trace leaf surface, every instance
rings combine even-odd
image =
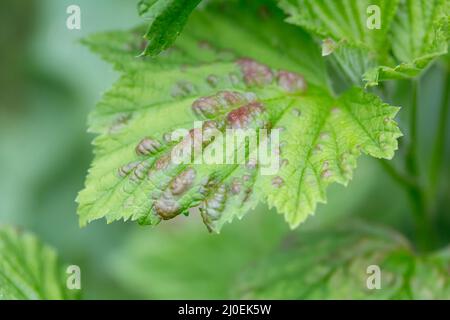
[[[44,299],[49,300],[71,299],[76,298],[76,294],[66,288],[66,275],[58,259],[55,251],[51,248],[43,244],[33,235],[29,233],[23,233],[11,227],[2,226],[0,229],[0,300],[37,300]]]
[[[325,53],[331,56],[333,63],[338,65],[340,70],[344,72],[353,83],[358,84],[363,80],[369,86],[377,85],[379,81],[410,78],[419,75],[436,57],[447,54],[448,42],[448,22],[449,0],[379,0],[375,1],[363,0],[280,0],[280,6],[288,15],[287,21],[300,26],[320,37],[324,41]],[[374,20],[377,16],[380,23],[379,28],[374,26]]]
[[[450,1],[446,0],[411,0],[400,2],[399,10],[393,22],[389,37],[392,47],[393,57],[397,64],[390,64],[378,66],[370,70],[363,76],[368,85],[377,85],[379,81],[395,79],[405,79],[418,76],[429,64],[437,58],[448,53],[448,46],[449,36],[448,27],[450,7]]]
[[[393,119],[398,109],[382,103],[378,98],[355,88],[339,97],[334,97],[328,88],[324,67],[317,48],[309,36],[297,28],[283,23],[282,14],[272,7],[258,5],[256,13],[253,7],[220,6],[220,11],[196,12],[174,46],[157,58],[135,58],[133,53],[139,45],[139,31],[106,33],[93,36],[84,42],[113,64],[123,75],[97,106],[90,118],[90,130],[99,134],[94,142],[96,155],[85,186],[78,198],[81,225],[104,216],[109,222],[117,220],[137,220],[141,223],[153,225],[181,214],[189,214],[189,208],[199,207],[205,223],[211,231],[219,231],[223,224],[243,215],[263,198],[285,215],[293,228],[315,210],[316,203],[325,201],[325,187],[332,182],[347,183],[360,152],[382,158],[392,158],[400,133]],[[250,157],[257,151],[246,143],[236,143],[236,150],[246,153],[246,163],[214,164],[196,163],[202,156],[195,152],[191,163],[177,166],[172,160],[172,153],[190,142],[203,148],[204,154],[222,146],[220,141],[206,138],[213,129],[222,133],[227,129],[242,129],[280,131],[281,148],[270,148],[269,153],[279,155],[280,174],[262,175],[262,165]],[[189,130],[178,142],[167,139],[168,134],[182,128]],[[195,121],[202,121],[196,128]]]
[[[155,56],[164,50],[171,46],[183,29],[191,13],[202,0],[141,0],[138,5],[139,13],[149,21],[149,27],[144,37],[149,41],[143,53],[146,55]]]
[[[446,299],[450,298],[450,284],[448,250],[426,257],[420,257],[415,255],[404,238],[393,231],[366,225],[347,223],[347,226],[328,230],[304,232],[288,238],[277,251],[242,274],[235,293],[240,297],[246,299]],[[372,280],[378,266],[380,273],[380,289],[369,289],[367,285],[377,284]]]

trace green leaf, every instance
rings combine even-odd
[[[55,300],[76,298],[77,294],[66,288],[66,275],[64,270],[58,260],[56,252],[51,248],[43,244],[32,234],[19,231],[11,227],[3,226],[0,229],[0,300],[28,300],[45,299]]]
[[[347,221],[347,226],[329,230],[305,232],[292,236],[274,253],[242,274],[236,288],[236,293],[239,297],[247,299],[450,299],[450,281],[448,251],[425,257],[415,255],[405,239],[393,231],[354,223],[349,226]],[[368,289],[367,280],[373,273],[368,266],[378,266],[380,271],[381,289]]]
[[[302,97],[291,98],[289,106],[277,124],[286,129],[282,137],[285,144],[282,148],[282,155],[285,165],[281,167],[280,173],[275,177],[265,176],[261,178],[263,192],[267,195],[269,205],[276,207],[279,212],[283,212],[291,226],[295,227],[306,219],[308,215],[314,213],[317,203],[326,201],[326,189],[329,184],[336,182],[345,185],[351,180],[358,156],[362,153],[378,158],[392,159],[397,146],[397,139],[400,133],[393,119],[398,109],[383,103],[375,96],[364,92],[360,89],[354,88],[336,99],[319,92],[311,93]]]
[[[267,199],[295,226],[313,212],[317,202],[324,201],[325,187],[332,182],[348,183],[358,154],[362,152],[376,157],[391,158],[397,146],[396,140],[400,133],[393,119],[397,109],[384,104],[374,96],[356,88],[339,97],[333,97],[328,88],[320,53],[311,38],[301,30],[282,22],[282,13],[267,4],[255,11],[252,7],[221,6],[219,11],[196,12],[174,46],[155,59],[133,57],[133,50],[139,43],[139,31],[106,33],[93,36],[84,42],[115,65],[124,74],[97,106],[90,119],[90,130],[99,134],[94,143],[96,156],[86,182],[86,188],[78,196],[80,225],[104,217],[110,222],[117,220],[137,220],[141,223],[153,225],[181,214],[188,214],[190,208],[200,207],[204,221],[210,230],[218,232],[223,224],[243,215],[263,199]],[[228,127],[250,129],[285,129],[279,136],[284,145],[280,150],[283,164],[280,176],[262,176],[260,165],[218,164],[195,164],[176,165],[171,161],[171,154],[201,132],[205,133],[214,128],[222,132]],[[169,141],[166,135],[179,128],[194,129],[194,120],[203,124],[180,141]],[[205,139],[199,140],[207,152],[221,146],[220,140]],[[249,156],[256,151],[242,142],[235,147]],[[295,192],[295,198],[284,201],[290,192]]]
[[[182,1],[176,0],[141,0],[138,5],[139,13],[147,19],[149,20],[149,27],[144,37],[149,41],[143,53],[144,55],[157,56],[161,51],[165,50],[171,46],[181,32],[187,22],[189,16],[196,7],[202,0],[186,0]]]
[[[448,31],[448,0],[348,0],[280,0],[280,6],[289,16],[286,21],[302,27],[325,40],[325,45],[331,41],[336,44],[332,47],[336,52],[326,51],[334,61],[353,83],[358,84],[362,78],[368,86],[377,85],[379,81],[415,77],[437,57],[447,53]],[[376,11],[369,10],[375,6],[379,8],[381,25],[379,29],[372,29],[367,26]],[[362,60],[362,63],[354,63]]]
[[[289,16],[286,20],[287,22],[301,26],[307,30],[318,35],[323,38],[330,38],[337,42],[342,40],[352,44],[367,48],[373,51],[380,51],[385,54],[387,51],[387,34],[398,4],[398,0],[289,0],[280,0],[280,6]],[[382,25],[381,29],[369,29],[367,26],[367,8],[372,5],[379,6],[382,19]]]
[[[448,27],[450,4],[449,0],[410,0],[401,2],[398,12],[393,22],[389,38],[392,45],[392,51],[396,64],[381,65],[367,71],[363,78],[369,86],[376,85],[381,81],[396,79],[404,79],[418,76],[430,63],[440,56],[448,54],[448,42],[449,38]]]

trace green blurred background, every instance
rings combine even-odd
[[[92,157],[91,135],[86,132],[87,115],[101,96],[119,76],[111,67],[78,43],[79,39],[97,31],[131,28],[141,22],[137,14],[135,1],[107,0],[88,1],[44,0],[1,0],[0,8],[0,224],[13,224],[35,232],[40,238],[57,249],[63,261],[81,266],[83,294],[86,299],[131,298],[229,298],[230,284],[242,270],[270,252],[290,233],[343,223],[347,217],[362,217],[370,221],[396,227],[409,237],[414,238],[414,228],[407,197],[384,172],[376,160],[361,158],[352,183],[346,188],[334,185],[330,188],[328,204],[319,206],[318,213],[294,231],[290,231],[280,215],[262,205],[244,219],[225,227],[220,235],[209,235],[199,217],[181,218],[153,229],[125,223],[108,224],[98,220],[82,230],[78,226],[75,199],[77,192],[83,188],[84,179]],[[433,143],[443,86],[444,69],[437,63],[423,76],[419,116],[421,165],[426,168]],[[450,241],[450,216],[449,167],[445,164],[445,171],[441,173],[443,184],[434,223],[439,230],[438,246],[443,246]],[[81,7],[82,30],[68,30],[66,26],[66,7],[74,3]],[[406,81],[392,88],[394,104],[408,106],[409,85]],[[409,116],[406,108],[401,113],[400,123]],[[446,164],[450,161],[447,147]]]

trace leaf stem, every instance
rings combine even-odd
[[[417,127],[418,99],[418,84],[419,80],[413,79],[412,82],[412,98],[410,112],[409,125],[410,133],[409,131],[410,140],[409,147],[406,156],[406,167],[409,173],[414,179],[418,179],[418,172],[417,149],[418,142],[417,131]]]
[[[420,186],[414,181],[407,176],[403,174],[387,160],[380,160],[380,163],[385,171],[395,182],[399,184],[406,193],[410,202],[416,228],[418,248],[421,251],[427,251],[434,245],[434,235],[433,228],[428,218],[428,211],[425,194],[423,192]]]
[[[406,190],[414,186],[414,182],[405,175],[400,172],[395,166],[391,164],[391,162],[387,160],[381,159],[380,162],[383,168],[389,175],[395,181]]]
[[[420,186],[417,184],[407,189],[407,192],[412,206],[415,223],[417,238],[417,244],[419,251],[426,252],[430,250],[434,246],[435,240],[435,236],[432,223],[429,218],[429,211],[427,201],[425,194]]]
[[[420,180],[420,174],[419,170],[417,149],[418,141],[418,101],[419,91],[418,93],[419,80],[412,80],[412,91],[410,115],[409,121],[410,137],[410,142],[404,160],[407,173],[406,175],[388,161],[382,159],[380,162],[383,168],[396,183],[398,183],[407,194],[411,207],[415,225],[417,244],[419,251],[425,252],[432,248],[434,241],[434,236],[433,227],[429,217],[429,208],[427,198]]]
[[[433,246],[434,238],[433,226],[429,218],[429,207],[427,202],[427,198],[420,180],[417,149],[418,147],[418,117],[419,89],[420,79],[412,79],[412,97],[409,124],[410,128],[410,141],[408,150],[406,154],[405,162],[405,166],[413,182],[406,190],[408,194],[412,207],[415,221],[417,237],[418,249],[421,251],[427,251]]]
[[[444,94],[439,115],[439,122],[434,146],[432,155],[430,173],[430,178],[431,194],[434,198],[439,182],[439,173],[441,172],[445,150],[446,134],[448,121],[447,120],[449,112],[450,106],[449,99],[450,71],[446,69],[446,73],[443,90],[444,90]]]

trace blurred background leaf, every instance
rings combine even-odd
[[[252,213],[245,219],[225,226],[221,234],[209,234],[202,223],[198,213],[194,213],[197,219],[192,217],[166,225],[156,227],[151,230],[144,228],[135,232],[126,242],[111,258],[114,274],[127,289],[143,298],[156,299],[221,299],[230,298],[229,294],[230,286],[243,268],[252,261],[268,253],[281,238],[287,229],[282,220],[276,214],[267,212],[263,209]]]
[[[110,226],[99,224],[83,230],[79,229],[76,215],[75,196],[82,187],[85,173],[91,158],[90,136],[86,132],[86,119],[88,111],[93,107],[103,91],[115,81],[117,76],[107,65],[92,55],[78,43],[80,39],[95,31],[116,28],[128,28],[137,24],[139,20],[135,6],[117,0],[77,1],[81,8],[82,30],[72,30],[66,29],[66,8],[73,2],[49,0],[41,1],[1,1],[1,52],[14,60],[0,59],[2,84],[6,82],[7,86],[0,85],[0,128],[0,223],[17,225],[33,231],[46,242],[58,249],[64,261],[81,266],[82,282],[87,288],[85,297],[123,297],[124,294],[104,272],[108,267],[103,258],[127,235],[128,225]],[[123,19],[114,19],[118,11]]]
[[[348,221],[336,228],[323,229],[318,232],[306,232],[289,237],[274,253],[242,274],[237,284],[236,295],[248,299],[450,299],[450,276],[448,268],[448,258],[443,254],[427,258],[416,256],[406,240],[396,231]],[[368,276],[372,275],[377,276],[378,271],[379,284]],[[370,288],[369,284],[379,286]]]
[[[50,247],[44,244],[32,234],[10,227],[0,225],[0,300],[11,300],[22,299],[31,300],[42,299],[57,300],[76,299],[80,297],[82,292],[77,289],[71,290],[66,286],[67,281],[66,270],[58,259],[57,253]]]

